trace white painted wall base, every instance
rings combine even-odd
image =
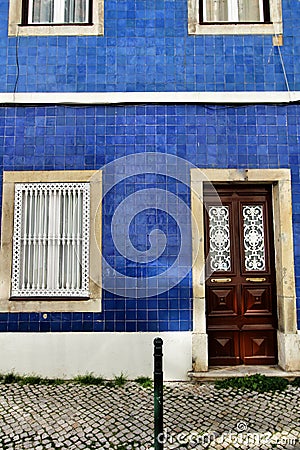
[[[20,374],[34,374],[49,378],[58,377],[68,379],[80,374],[93,373],[109,379],[124,372],[130,380],[142,375],[152,377],[153,369],[153,341],[155,337],[161,337],[164,342],[163,350],[164,356],[164,379],[169,381],[174,380],[188,380],[187,373],[192,367],[192,332],[132,333],[87,333],[0,333],[0,373],[6,373],[13,370]]]
[[[142,375],[152,377],[153,371],[153,341],[155,337],[161,337],[164,342],[164,379],[169,381],[180,380],[188,380],[187,373],[192,370],[192,347],[193,355],[194,371],[207,371],[207,335],[198,333],[189,332],[135,333],[89,333],[0,333],[0,373],[5,373],[13,371],[20,374],[33,374],[51,378],[57,377],[68,379],[80,374],[93,373],[109,379],[124,372],[130,380]],[[300,331],[296,334],[284,334],[278,331],[278,347],[279,365],[286,371],[300,371]]]

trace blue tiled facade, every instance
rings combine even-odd
[[[84,107],[7,107],[0,110],[1,137],[1,163],[4,170],[49,170],[100,169],[105,165],[123,156],[148,152],[156,152],[174,155],[189,161],[196,167],[207,168],[291,168],[292,173],[296,276],[298,298],[300,298],[300,178],[299,165],[300,109],[298,105],[286,106],[274,106],[268,105],[233,107],[192,105],[171,106],[150,105],[146,106]],[[103,290],[103,313],[50,313],[45,320],[42,313],[0,314],[0,331],[160,331],[191,330],[192,292],[191,272],[176,286],[159,296],[139,299],[122,298]],[[174,192],[189,205],[190,197],[188,187],[171,178],[147,174],[117,184],[104,200],[103,211],[103,254],[109,264],[128,276],[146,277],[155,275],[173,263],[180,237],[175,223],[166,221],[164,211],[148,211],[136,218],[137,224],[132,243],[142,250],[146,246],[145,237],[151,228],[160,227],[169,237],[167,248],[160,265],[145,267],[125,261],[114,248],[110,233],[112,214],[116,206],[129,194],[148,187],[161,187],[167,191]],[[149,225],[149,216],[154,219]]]
[[[300,37],[296,25],[300,17],[298,2],[283,0],[284,46],[279,49],[272,46],[272,36],[189,36],[187,32],[187,0],[154,1],[106,1],[104,7],[104,36],[72,37],[57,36],[49,37],[7,37],[8,0],[2,0],[0,7],[0,55],[2,63],[0,69],[0,90],[7,92],[39,92],[146,91],[243,91],[286,90],[288,81],[290,90],[300,90]]]
[[[156,92],[189,91],[271,91],[300,90],[300,37],[296,26],[300,18],[298,2],[283,0],[284,45],[279,48],[272,46],[272,36],[189,36],[187,32],[187,0],[105,1],[104,36],[74,37],[8,37],[8,0],[3,0],[0,6],[0,92],[130,92],[149,91]],[[299,169],[300,105],[223,106],[219,105],[154,105],[101,106],[1,106],[0,111],[0,171],[47,170],[77,170],[100,169],[116,159],[127,155],[153,152],[178,156],[201,168],[290,168],[292,173],[294,244],[299,326],[300,322],[300,173]],[[192,331],[192,276],[190,271],[179,284],[157,296],[136,299],[122,298],[103,290],[102,313],[49,313],[45,319],[42,313],[0,313],[0,331],[42,332],[79,331]],[[175,224],[160,211],[147,211],[147,221],[142,215],[136,219],[133,245],[142,249],[148,246],[145,235],[158,225],[168,236],[167,249],[156,266],[131,265],[119,256],[110,237],[111,205],[115,206],[130,192],[161,186],[167,191],[174,192],[189,206],[191,195],[187,186],[182,186],[171,177],[146,176],[118,184],[112,193],[113,201],[105,200],[103,207],[103,256],[114,267],[128,276],[145,277],[155,275],[167,268],[177,255],[180,236]]]

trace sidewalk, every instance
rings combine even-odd
[[[153,390],[143,388],[134,382],[127,382],[125,387],[85,386],[70,383],[54,386],[32,385],[20,386],[16,384],[0,385],[0,448],[4,450],[12,449],[17,450],[76,450],[112,449],[116,450],[151,449],[153,444]],[[286,391],[278,394],[259,394],[252,392],[240,394],[233,390],[216,390],[212,384],[165,383],[164,398],[165,450],[178,449],[232,449],[236,448],[249,449],[300,449],[300,389],[289,386]]]

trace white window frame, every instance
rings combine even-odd
[[[101,208],[102,182],[102,171],[53,171],[3,172],[2,216],[0,260],[0,312],[42,312],[101,312],[101,294],[102,288],[101,265],[101,241],[102,227]],[[63,295],[60,299],[52,295],[43,298],[25,297],[12,297],[13,250],[14,212],[15,185],[19,183],[23,184],[28,183],[88,183],[90,187],[90,221],[89,244],[89,258],[88,263],[89,267],[88,286],[89,297],[75,297]]]
[[[188,33],[191,35],[241,35],[248,34],[252,35],[254,34],[279,36],[283,34],[282,11],[281,0],[269,0],[270,16],[271,23],[240,23],[234,24],[223,22],[219,24],[200,24],[200,4],[199,0],[188,0]]]
[[[62,25],[48,24],[42,24],[22,25],[22,0],[10,0],[9,11],[8,35],[11,36],[60,36],[58,35],[67,36],[73,36],[104,35],[104,0],[93,0],[92,11],[92,24],[88,25],[85,23],[72,25],[67,23]]]

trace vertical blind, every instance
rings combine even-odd
[[[203,21],[206,22],[264,22],[264,17],[263,0],[203,0]]]
[[[32,24],[37,23],[88,23],[88,10],[89,0],[29,0],[29,10],[28,23]]]
[[[88,296],[89,254],[89,183],[29,183],[27,184],[16,184],[15,194],[14,236],[13,249],[13,271],[12,296]]]

